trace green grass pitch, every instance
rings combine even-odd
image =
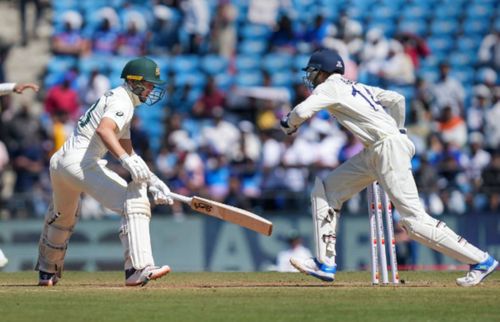
[[[495,273],[476,288],[461,288],[456,286],[454,280],[464,272],[400,272],[404,284],[397,286],[371,286],[369,272],[339,272],[335,284],[323,283],[305,275],[292,273],[172,273],[141,288],[127,288],[123,286],[123,272],[65,272],[63,278],[57,286],[50,288],[35,287],[37,280],[36,272],[0,273],[0,321],[49,321],[53,322],[64,321],[220,321],[469,321],[500,321],[500,272]]]

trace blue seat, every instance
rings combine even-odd
[[[263,57],[261,65],[264,70],[271,72],[287,69],[291,67],[292,60],[292,56],[288,54],[282,53],[270,53]]]
[[[398,31],[403,32],[408,32],[413,33],[417,35],[422,36],[426,35],[428,27],[428,26],[427,22],[423,19],[403,19],[405,20],[401,21],[398,27]]]
[[[427,42],[429,47],[430,47],[432,52],[449,52],[453,47],[455,42],[454,38],[445,36],[433,36],[429,38]]]
[[[437,20],[441,20],[456,19],[460,16],[462,12],[462,8],[458,5],[451,5],[441,4],[436,6],[433,12],[433,16],[435,21]]]
[[[47,74],[46,74],[43,81],[44,88],[50,88],[62,82],[64,78],[64,73],[58,72],[52,72]]]
[[[225,91],[229,90],[234,83],[234,78],[233,76],[228,74],[229,73],[222,73],[215,75],[215,80],[218,88],[224,91]]]
[[[475,18],[469,18],[464,21],[463,26],[463,31],[465,35],[481,35],[487,33],[487,32],[489,28],[489,19]]]
[[[248,71],[246,72],[241,72],[236,75],[235,80],[235,85],[242,87],[254,86],[258,86],[262,85],[262,83],[263,77],[261,72],[259,71]]]
[[[48,73],[63,73],[69,69],[74,66],[76,66],[77,61],[74,57],[56,56],[52,56],[52,57],[48,63],[46,68]]]
[[[438,80],[439,76],[439,74],[437,70],[433,69],[430,69],[426,70],[422,70],[417,73],[417,75],[425,80],[429,83],[434,83]]]
[[[300,54],[302,55],[298,55],[294,56],[292,64],[292,67],[302,73],[302,69],[306,67],[310,58],[310,55],[308,54]]]
[[[124,68],[126,64],[130,59],[129,57],[114,56],[113,58],[108,61],[108,65],[111,72],[112,73],[121,73],[122,69]]]
[[[471,18],[474,19],[489,19],[494,13],[494,5],[491,3],[471,3],[466,9],[465,11],[467,19]]]
[[[195,70],[198,69],[200,61],[199,57],[195,55],[180,55],[172,58],[171,63],[171,69],[176,72],[179,73],[190,72]]]
[[[467,68],[454,69],[450,72],[452,76],[453,76],[458,80],[464,85],[470,85],[474,82],[475,76],[475,72],[474,68],[471,67]]]
[[[187,71],[179,73],[176,74],[175,81],[175,86],[183,86],[188,83],[192,85],[194,87],[203,87],[206,83],[206,75],[198,71],[194,70],[195,71]]]
[[[454,19],[450,19],[444,20],[437,20],[432,22],[430,29],[432,35],[444,35],[448,36],[454,34],[459,31],[459,26],[458,22]]]
[[[253,70],[260,67],[260,58],[262,58],[258,55],[237,55],[236,57],[235,66],[238,72],[239,71]]]
[[[227,70],[228,66],[228,61],[226,57],[215,55],[205,55],[201,60],[201,69],[205,72],[210,75],[218,74]]]
[[[99,55],[92,55],[94,56],[85,57],[80,59],[78,63],[78,67],[81,73],[90,73],[94,70],[96,69],[100,71],[101,73],[108,74],[110,71],[109,67],[110,67],[109,63],[111,59],[107,57],[97,56]]]
[[[396,12],[392,7],[384,6],[376,6],[372,11],[370,15],[371,19],[375,20],[392,19],[396,16]]]
[[[385,36],[385,37],[392,38],[396,31],[396,25],[394,21],[390,20],[385,20],[387,21],[381,20],[377,20],[367,24],[366,29],[369,30],[375,28],[382,30]]]
[[[456,40],[457,44],[457,50],[464,53],[471,53],[475,55],[476,54],[480,44],[482,37],[480,36],[473,36],[469,35],[467,36],[460,37]]]
[[[259,40],[266,39],[268,38],[271,32],[271,31],[267,26],[248,23],[241,28],[239,32],[243,39],[255,40]]]
[[[272,73],[271,76],[271,82],[273,86],[291,87],[293,85],[294,81],[294,77],[292,72],[288,70],[283,70],[285,71],[280,71]]]
[[[267,50],[268,45],[266,40],[260,40],[255,39],[251,40],[244,40],[238,44],[238,51],[240,54],[244,54],[255,55],[265,53],[263,52]]]
[[[402,11],[401,15],[403,19],[425,19],[429,17],[432,12],[431,10],[426,7],[422,5],[409,5],[411,6],[407,6],[403,7],[403,11]]]
[[[477,59],[476,55],[470,55],[459,51],[455,51],[450,55],[448,60],[453,69],[474,66],[474,63],[475,65]]]

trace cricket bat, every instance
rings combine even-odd
[[[272,222],[246,210],[211,200],[203,198],[197,196],[189,197],[171,192],[170,191],[170,196],[174,199],[187,204],[194,210],[201,213],[218,218],[222,220],[230,222],[268,236],[272,235]]]

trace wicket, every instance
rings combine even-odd
[[[392,210],[390,202],[387,195],[383,189],[377,182],[374,182],[367,187],[367,193],[370,228],[370,240],[371,262],[371,277],[373,285],[379,285],[381,276],[383,284],[389,284],[388,268],[387,263],[385,236],[385,230],[386,228],[389,242],[390,265],[392,278],[391,283],[395,285],[399,283],[399,277],[397,263],[393,219]],[[383,214],[385,211],[385,229],[384,229]]]

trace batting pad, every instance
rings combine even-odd
[[[466,241],[464,238],[458,235],[443,222],[435,219],[429,216],[425,216],[420,221],[412,218],[402,218],[401,223],[406,230],[411,238],[431,248],[466,264],[475,264],[484,260],[486,256],[485,253]]]
[[[125,261],[125,267],[127,270],[131,266],[138,270],[154,264],[152,253],[149,228],[151,213],[150,205],[147,197],[146,186],[130,183],[127,195],[127,200],[125,203],[125,214],[120,234],[120,238],[124,247]]]
[[[314,229],[314,233],[316,248],[316,257],[320,262],[330,266],[335,265],[336,245],[336,228],[340,213],[329,206],[327,200],[323,182],[320,178],[316,177],[316,178],[313,190],[311,194],[312,214]]]
[[[80,204],[75,214],[62,214],[54,211],[53,204],[51,203],[47,211],[44,226],[39,243],[39,257],[36,265],[36,269],[52,273],[57,273],[58,276],[61,277],[64,260],[69,241],[75,225],[77,221],[80,210]]]

